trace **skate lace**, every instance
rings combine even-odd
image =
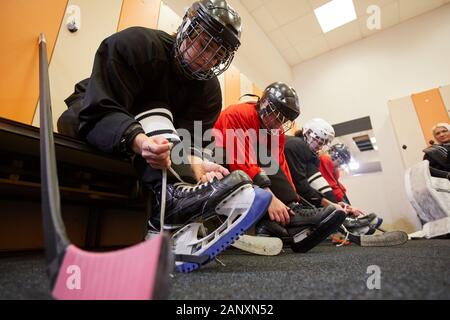
[[[345,237],[344,241],[341,243],[335,246],[339,247],[343,246],[347,243],[349,236],[350,233],[344,225],[342,224],[341,226],[344,230],[346,234]]]
[[[204,183],[198,183],[197,185],[193,185],[185,183],[176,183],[174,184],[175,190],[176,190],[183,193],[189,193],[194,192],[201,189],[205,187],[210,183],[208,182]]]
[[[317,209],[311,209],[303,207],[293,211],[295,212],[295,213],[305,217],[309,217],[314,215],[319,212],[318,211]]]
[[[303,208],[304,212],[305,212],[304,215],[307,216],[312,216],[318,213],[318,210],[314,209],[309,209]]]

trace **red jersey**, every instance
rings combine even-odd
[[[339,171],[335,169],[332,159],[327,155],[320,155],[320,165],[319,169],[322,175],[327,181],[331,188],[338,202],[342,201],[346,193],[346,189],[339,181]]]
[[[271,140],[273,137],[266,134],[263,136],[259,134],[260,127],[260,120],[254,103],[242,103],[244,104],[233,105],[222,111],[214,127],[215,146],[226,149],[227,163],[231,171],[241,170],[248,174],[252,179],[263,170],[258,164],[257,157],[257,151],[254,147],[254,141],[258,145],[270,150]],[[283,133],[278,136],[278,162],[280,167],[287,177],[292,186],[294,187],[288,165],[284,155],[284,146],[287,139]],[[268,153],[263,152],[263,156]]]

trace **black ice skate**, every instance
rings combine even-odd
[[[305,253],[327,238],[331,234],[337,230],[344,220],[346,215],[344,211],[337,209],[333,206],[329,206],[325,208],[306,208],[296,203],[289,206],[295,214],[291,219],[290,223],[285,227],[273,221],[266,219],[260,222],[257,226],[256,231],[259,236],[276,236],[282,239],[285,244],[289,244],[294,252]]]
[[[235,171],[221,180],[215,179],[211,182],[195,185],[184,183],[167,184],[166,204],[165,223],[164,228],[170,230],[177,229],[199,218],[206,219],[215,214],[215,208],[221,201],[243,185],[252,184],[250,179],[243,171]],[[154,215],[150,218],[149,223],[150,229],[160,230],[160,219],[159,215],[160,209],[161,190],[157,190],[155,195],[156,197],[156,204],[153,211]]]
[[[347,230],[353,234],[358,235],[372,235],[378,229],[379,229],[383,221],[383,219],[379,217],[374,213],[369,214],[364,216],[360,218],[347,217],[344,222],[343,225]],[[341,227],[340,229],[340,233],[345,233]]]

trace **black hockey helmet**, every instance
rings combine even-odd
[[[183,21],[177,32],[175,44],[175,58],[178,63],[181,70],[188,79],[203,80],[208,80],[224,72],[229,66],[233,60],[234,54],[240,45],[241,27],[241,19],[238,13],[224,0],[201,0],[193,3],[184,16]]]
[[[333,161],[334,162],[339,166],[343,165],[344,164],[348,164],[351,160],[351,154],[347,146],[343,144],[336,144],[332,146],[331,146],[328,151]]]
[[[298,96],[295,89],[281,82],[275,82],[266,87],[260,99],[257,103],[257,109],[259,116],[264,128],[268,129],[270,134],[278,134],[281,129],[282,134],[292,128],[294,121],[300,114],[300,108]]]

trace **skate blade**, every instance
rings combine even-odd
[[[262,237],[254,236],[244,235],[237,239],[232,246],[238,249],[251,253],[259,255],[269,256],[273,256],[278,255],[281,251],[283,247],[283,243],[280,238],[272,237]]]
[[[323,221],[321,225],[305,237],[306,232],[310,229],[306,229],[300,233],[303,235],[295,235],[294,239],[299,239],[300,241],[291,244],[291,248],[294,252],[301,253],[305,253],[307,252],[324,240],[338,229],[340,225],[344,222],[346,216],[344,212],[340,210],[337,210],[331,214]]]
[[[364,247],[382,247],[402,245],[408,241],[408,236],[405,232],[399,231],[393,231],[391,232],[387,232],[380,235],[362,235],[360,238],[360,245]]]
[[[184,233],[188,230],[190,225],[185,227],[174,235],[175,251],[176,254],[182,253],[187,254],[202,255],[209,256],[204,265],[215,259],[215,257],[225,250],[230,246],[265,214],[272,198],[271,194],[260,189],[255,189],[250,185],[242,187],[234,192],[219,204],[216,210],[220,213],[229,217],[221,226],[205,237],[201,239],[196,239],[198,232],[193,232],[189,235]],[[201,265],[194,263],[177,263],[176,268],[177,271],[185,273],[191,272],[201,267]],[[176,239],[186,236],[191,239],[184,243],[178,243]],[[231,200],[233,197],[236,205],[235,209]],[[191,224],[199,228],[198,224]],[[243,193],[239,196],[237,196],[239,192]],[[245,205],[248,208],[244,209]]]

